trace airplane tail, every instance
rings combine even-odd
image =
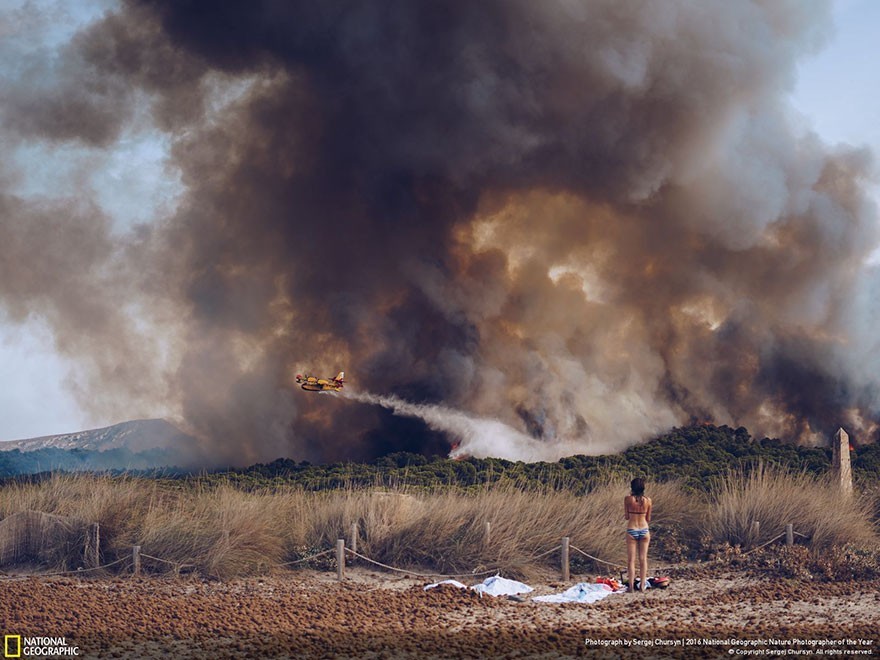
[[[337,382],[342,383],[344,380],[344,371],[340,371],[336,377],[333,379]]]

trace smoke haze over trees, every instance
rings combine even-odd
[[[60,352],[82,365],[76,393],[85,405],[132,417],[160,407],[173,411],[220,462],[251,463],[284,455],[309,460],[365,459],[395,450],[445,454],[456,439],[465,453],[504,455],[510,432],[540,444],[542,457],[608,453],[682,424],[701,422],[746,426],[751,433],[814,442],[843,424],[862,442],[875,440],[880,411],[877,383],[878,271],[866,261],[878,243],[877,211],[865,192],[875,167],[867,150],[830,148],[802,126],[787,101],[798,59],[820,48],[830,31],[829,4],[817,1],[663,2],[230,2],[126,1],[57,48],[16,62],[3,79],[0,138],[7,145],[106,152],[146,125],[170,143],[169,176],[178,176],[183,190],[175,206],[121,231],[85,187],[75,195],[25,195],[15,161],[0,166],[0,307],[8,320],[46,319]],[[344,368],[352,388],[500,422],[489,442],[450,437],[445,430],[339,397],[302,394],[292,381],[297,370],[332,374]]]

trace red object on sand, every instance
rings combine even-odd
[[[615,591],[621,588],[621,584],[616,580],[612,578],[604,577],[600,576],[596,578],[596,583],[605,584],[611,587]]]

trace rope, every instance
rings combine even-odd
[[[782,533],[761,545],[751,549],[741,555],[743,556],[747,555],[768,545],[784,537],[787,534]]]
[[[532,560],[536,560],[544,557],[556,551],[561,549],[561,546],[557,546],[539,555],[531,557]]]
[[[281,567],[303,563],[334,552],[334,550],[327,550],[311,556],[292,561],[279,564],[275,564],[276,567]]]
[[[346,551],[359,558],[376,565],[390,570],[417,577],[431,578],[436,577],[452,578],[457,577],[472,577],[497,573],[500,569],[495,569],[479,572],[452,574],[428,573],[419,573],[398,568],[382,563],[360,554],[349,548],[345,548]]]
[[[625,566],[606,561],[593,556],[570,544],[570,548],[593,560],[607,565],[620,570],[629,570]],[[675,567],[663,567],[652,569],[655,571],[665,571]],[[659,561],[653,558],[648,559],[653,563],[659,563]]]
[[[64,571],[58,571],[47,573],[40,573],[15,576],[8,576],[6,575],[0,576],[4,579],[22,579],[30,577],[48,577],[75,574],[79,574],[98,570],[102,570],[128,560],[128,557],[124,557],[107,564],[89,568],[82,568]]]
[[[181,569],[186,568],[193,568],[196,566],[193,564],[188,564],[175,562],[156,557],[142,553],[141,552],[139,557],[153,560],[159,562],[167,564],[175,567],[176,572],[180,572]]]
[[[623,569],[627,567],[625,567],[619,564],[615,564],[598,558],[591,555],[576,547],[577,546],[570,545],[569,547],[574,550],[587,557],[593,560],[613,567],[619,569]]]
[[[398,568],[375,560],[346,547],[345,551],[363,560],[386,569],[407,575],[423,578],[436,578],[474,577],[500,572],[499,568],[478,572],[452,574],[430,573],[421,573]],[[90,568],[25,575],[11,575],[0,572],[0,580],[7,581],[21,580],[31,577],[48,577],[64,575],[80,574],[93,571],[102,570],[126,561],[130,561],[130,557],[123,557],[110,563]],[[335,552],[332,548],[307,557],[274,565],[278,567],[289,566],[304,563]],[[569,545],[571,549],[592,560],[620,570],[626,570],[625,566],[604,560],[594,556],[573,545]],[[140,557],[174,566],[178,572],[184,568],[192,568],[196,565],[180,563],[141,553]],[[740,556],[744,556],[756,551],[784,537],[786,533],[782,533],[759,546],[751,549]],[[560,550],[561,546],[556,546],[530,559],[540,559]],[[797,532],[792,533],[803,538],[809,538],[807,535]],[[655,570],[668,570],[670,566]],[[652,563],[657,561],[651,558]]]

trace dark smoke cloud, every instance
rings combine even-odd
[[[173,374],[139,366],[155,380],[139,397],[171,401],[219,459],[246,462],[285,454],[312,460],[366,457],[392,449],[445,452],[443,428],[506,428],[515,435],[467,436],[468,451],[532,457],[620,448],[680,423],[696,420],[747,426],[753,432],[812,440],[844,422],[867,441],[880,413],[871,371],[877,275],[863,265],[877,242],[876,212],[864,195],[872,165],[867,152],[833,150],[795,129],[785,99],[798,57],[819,47],[828,33],[829,11],[825,2],[320,2],[175,2],[133,2],[81,33],[66,47],[71,55],[42,88],[20,78],[2,117],[29,137],[108,145],[147,103],[151,122],[174,138],[173,157],[187,191],[173,217],[158,219],[143,238],[109,246],[100,222],[88,224],[96,235],[71,245],[104,268],[123,250],[154,276],[86,278],[82,290],[99,287],[100,313],[118,317],[119,295],[132,296],[176,359]],[[306,368],[331,374],[344,367],[353,387],[378,393],[433,406],[427,429],[371,406],[296,391],[291,375]],[[67,94],[96,113],[76,125],[54,117]],[[40,314],[47,307],[30,293],[8,294],[3,283],[3,300]],[[129,373],[95,372],[135,399]],[[138,362],[127,349],[109,353],[123,371]],[[115,348],[139,335],[124,327],[113,332]],[[468,413],[447,427],[439,421],[452,408]],[[59,292],[47,283],[49,316],[58,306]],[[65,350],[88,358],[101,352],[78,344]],[[64,345],[65,311],[52,322]],[[480,425],[479,417],[499,419],[502,425]]]

